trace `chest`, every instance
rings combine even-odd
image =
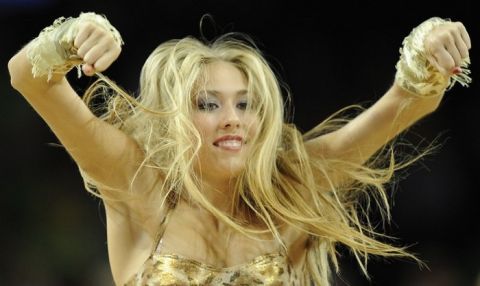
[[[136,239],[137,243],[131,244],[122,243],[122,239],[130,235],[119,235],[122,233],[109,232],[109,238],[116,238],[109,240],[109,253],[118,256],[110,256],[115,281],[120,282],[126,281],[141,269],[142,265],[148,264],[152,250],[159,255],[172,255],[200,263],[208,267],[220,268],[241,267],[246,264],[250,265],[254,261],[262,260],[272,254],[276,255],[280,254],[288,259],[288,265],[296,270],[301,268],[304,256],[306,252],[305,243],[308,237],[293,229],[282,229],[280,235],[287,248],[286,252],[270,233],[246,235],[232,229],[221,224],[207,215],[186,209],[181,209],[177,208],[169,214],[167,219],[150,233],[157,232],[156,240],[150,236],[140,235],[146,239]]]
[[[176,210],[170,217],[164,226],[157,247],[157,252],[163,254],[174,254],[193,259],[202,263],[222,268],[247,263],[265,254],[278,253],[282,251],[279,243],[268,233],[246,235],[231,227],[227,226],[222,222],[213,219],[209,216],[190,211],[184,211],[180,213]]]

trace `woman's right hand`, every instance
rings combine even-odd
[[[82,70],[86,76],[93,76],[97,72],[101,72],[107,69],[118,57],[121,51],[121,43],[114,37],[113,33],[107,30],[96,23],[89,21],[84,21],[79,24],[78,32],[74,40],[74,46],[77,50],[77,54],[83,61]]]

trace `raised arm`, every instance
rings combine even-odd
[[[312,156],[332,157],[339,158],[358,163],[362,163],[369,159],[373,154],[397,135],[423,117],[436,110],[440,103],[447,87],[458,80],[463,84],[469,83],[468,70],[460,68],[469,63],[470,38],[463,24],[459,22],[448,22],[435,18],[425,22],[417,28],[413,30],[411,35],[405,39],[401,58],[397,65],[397,73],[395,83],[377,102],[343,127],[335,131],[306,142],[307,149]]]
[[[60,30],[51,30],[60,35],[50,35],[39,44],[38,37],[10,59],[8,66],[12,86],[19,91],[46,122],[81,169],[92,179],[105,187],[99,188],[101,195],[115,199],[105,204],[106,212],[110,264],[116,281],[121,280],[130,263],[134,263],[139,249],[147,249],[138,245],[153,243],[150,234],[150,230],[139,226],[138,222],[147,220],[146,214],[141,213],[145,208],[144,200],[115,201],[117,195],[130,191],[130,185],[136,191],[143,191],[154,186],[159,176],[155,170],[144,168],[136,177],[135,183],[131,185],[131,181],[144,158],[144,154],[134,140],[121,131],[96,117],[89,109],[68,83],[65,74],[71,66],[64,58],[71,59],[76,63],[83,63],[83,72],[88,75],[106,70],[117,58],[121,52],[120,43],[109,28],[94,21],[80,21],[68,25],[77,25],[74,29]],[[159,226],[158,218],[149,220],[145,225]],[[72,48],[67,51],[63,50],[60,56],[55,52],[66,48]]]
[[[79,63],[83,63],[83,70],[85,74],[89,75],[106,70],[119,56],[121,49],[119,39],[115,37],[113,33],[100,23],[89,19],[81,20],[75,18],[53,28],[48,35],[42,34],[11,58],[8,64],[12,86],[19,91],[46,122],[81,169],[97,182],[118,189],[128,189],[132,177],[143,159],[143,154],[134,141],[117,129],[95,117],[67,81],[65,74],[70,67],[66,60],[73,59]],[[56,54],[57,49],[67,49],[69,45],[72,51],[62,51],[68,55]],[[67,43],[59,44],[59,38]],[[68,29],[61,25],[71,25]],[[32,70],[32,61],[34,66]]]

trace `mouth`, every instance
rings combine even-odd
[[[224,150],[231,151],[236,151],[241,150],[242,146],[244,145],[244,141],[242,137],[238,136],[224,136],[214,141],[213,145]]]

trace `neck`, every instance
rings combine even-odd
[[[238,179],[230,177],[222,180],[218,175],[212,178],[203,176],[201,188],[200,190],[205,197],[214,207],[230,216],[234,216],[238,219],[250,222],[252,227],[255,223],[255,225],[264,229],[266,226],[256,218],[256,216],[253,212],[247,211],[239,213],[235,213],[234,207],[238,206],[232,206],[235,194],[235,185]],[[212,214],[208,214],[216,223],[218,228],[219,223],[216,217]],[[196,207],[199,207],[195,202]],[[205,211],[207,210],[200,207]]]
[[[231,178],[224,179],[216,177],[218,178],[209,178],[208,180],[204,178],[201,190],[206,197],[214,206],[220,210],[230,213],[232,209],[232,202],[234,198],[234,189],[236,180]]]

